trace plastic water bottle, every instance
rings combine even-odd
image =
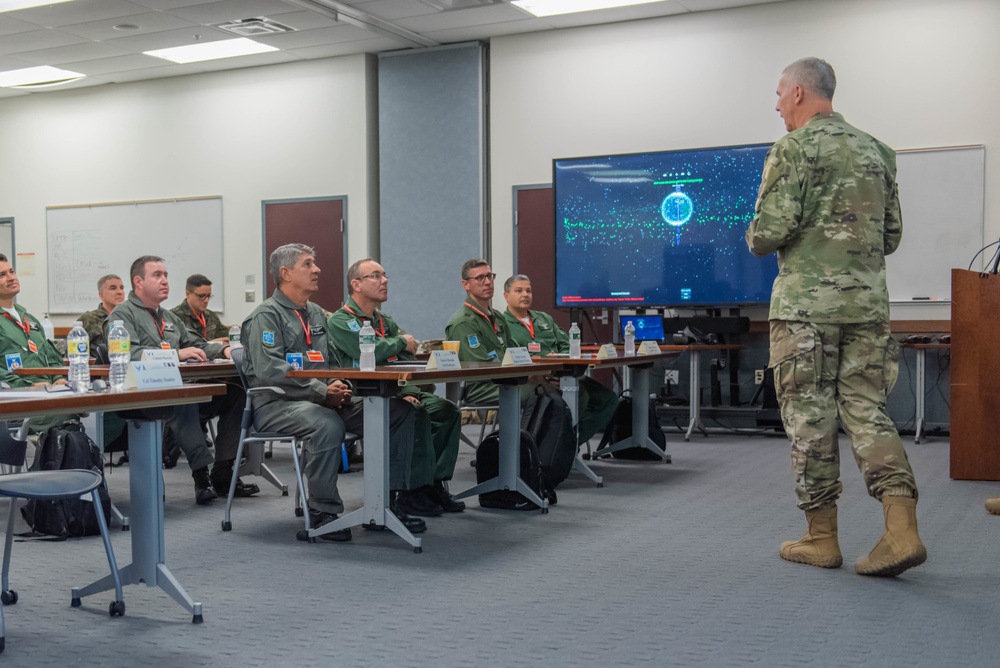
[[[631,320],[628,320],[624,329],[624,355],[627,357],[636,356],[635,339],[635,328]]]
[[[73,391],[79,393],[86,393],[89,389],[90,381],[89,358],[90,354],[89,343],[89,337],[83,327],[82,322],[78,320],[74,324],[67,337],[67,354],[69,361],[69,374],[68,378],[69,384]]]
[[[115,320],[109,332],[108,339],[108,349],[110,366],[109,375],[109,384],[112,391],[118,392],[124,389],[128,366],[131,358],[130,349],[130,336],[121,320]]]
[[[46,312],[41,323],[44,335],[47,341],[55,341],[54,325]]]
[[[576,322],[573,322],[568,332],[569,344],[569,355],[571,359],[577,359],[581,358],[581,331]]]
[[[241,333],[241,329],[239,325],[234,324],[229,330],[228,334],[229,342],[231,348],[237,348],[242,347],[241,340],[240,341]]]
[[[375,332],[370,323],[366,321],[359,334],[359,340],[360,354],[359,367],[361,371],[373,371],[376,365],[375,358],[375,353],[376,341]]]

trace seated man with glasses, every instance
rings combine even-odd
[[[462,512],[466,505],[452,499],[444,484],[452,478],[458,454],[461,423],[460,414],[454,404],[413,384],[402,387],[400,396],[415,407],[416,430],[407,488],[396,495],[394,510],[417,516],[435,516],[445,512]],[[378,366],[397,360],[414,360],[418,341],[398,326],[391,317],[378,309],[388,298],[389,277],[380,264],[369,257],[351,264],[346,276],[349,294],[347,302],[329,318],[328,325],[333,343],[342,354],[346,363],[357,365],[360,358],[359,333],[366,322],[374,329],[376,337],[375,359]],[[394,489],[403,489],[400,483],[389,482]]]
[[[212,283],[206,276],[199,274],[193,274],[187,278],[185,290],[185,301],[170,310],[178,316],[191,331],[207,341],[228,342],[228,328],[221,321],[217,313],[208,309],[208,305],[213,296],[212,291]]]

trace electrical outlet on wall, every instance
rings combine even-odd
[[[765,370],[763,369],[757,369],[754,373],[755,384],[759,385],[764,382],[764,378]]]
[[[245,293],[245,300],[247,303],[251,303],[255,301],[255,291],[251,290],[247,290]]]

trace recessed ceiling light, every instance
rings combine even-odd
[[[257,54],[280,50],[275,47],[244,38],[223,40],[162,49],[144,52],[144,54],[161,58],[182,64],[225,58]]]
[[[57,4],[67,2],[73,0],[0,0],[0,12],[5,12],[34,7]]]
[[[667,0],[512,0],[511,4],[537,17],[543,17],[556,15],[622,7],[634,5],[647,4],[654,2],[662,2]]]
[[[40,66],[0,72],[0,87],[12,88],[17,87],[37,87],[61,85],[84,78],[84,74],[48,66]]]

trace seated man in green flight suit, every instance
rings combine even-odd
[[[416,407],[416,438],[432,446],[414,445],[414,455],[411,467],[411,490],[396,499],[397,506],[407,514],[424,515],[430,507],[445,512],[462,512],[466,504],[452,499],[444,484],[452,478],[458,454],[461,420],[457,407],[446,399],[422,390],[417,385],[409,384],[402,389],[401,397]],[[379,366],[397,360],[414,360],[418,341],[399,327],[391,317],[378,309],[388,298],[388,276],[380,264],[369,257],[351,264],[346,275],[349,296],[345,305],[330,316],[328,326],[333,343],[348,364],[357,364],[360,358],[359,333],[366,322],[370,323],[376,334],[375,360]]]
[[[559,327],[552,317],[546,313],[530,309],[533,299],[530,279],[525,274],[516,274],[505,281],[503,295],[508,304],[503,316],[508,334],[508,341],[511,346],[526,347],[532,355],[545,356],[554,353],[569,353],[569,341],[567,333]],[[577,427],[579,445],[584,443],[597,434],[603,434],[619,403],[616,394],[604,385],[588,376],[580,378],[579,391],[579,417]]]

